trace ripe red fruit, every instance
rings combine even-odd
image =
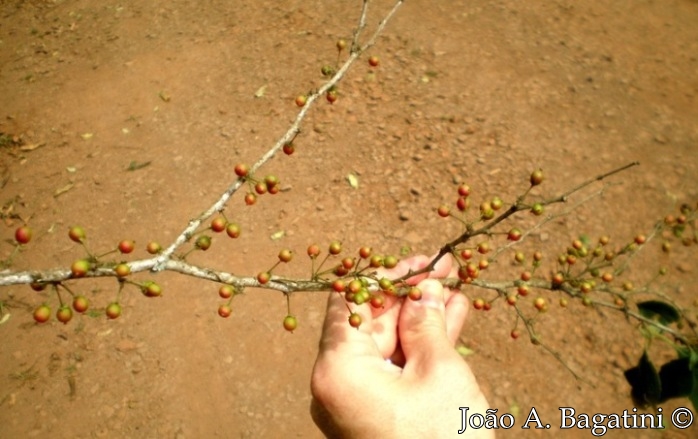
[[[338,279],[332,282],[332,289],[336,292],[340,293],[345,291],[346,283],[342,280]]]
[[[229,223],[226,227],[226,232],[229,237],[233,238],[237,238],[240,236],[241,230],[239,225],[235,223]]]
[[[292,332],[297,328],[298,324],[296,317],[291,315],[287,315],[284,319],[283,321],[283,325],[284,329],[290,332]]]
[[[45,289],[47,285],[46,283],[36,282],[32,282],[30,285],[31,288],[35,291],[39,292],[45,290]]]
[[[163,250],[160,244],[156,242],[152,241],[147,244],[146,249],[149,254],[153,254],[154,255],[159,253]]]
[[[312,259],[314,259],[318,257],[321,251],[318,245],[314,244],[308,247],[307,252],[308,256]]]
[[[408,292],[407,296],[413,301],[417,301],[421,300],[422,296],[422,291],[418,288],[416,287],[412,287]]]
[[[262,195],[266,193],[267,191],[267,185],[263,182],[257,182],[255,186],[255,192],[260,195]]]
[[[348,274],[348,270],[342,265],[341,264],[337,266],[336,266],[333,272],[336,276],[341,277],[342,277]]]
[[[210,227],[213,232],[220,233],[226,230],[227,222],[224,217],[220,216],[217,217],[213,219],[212,219]]]
[[[232,308],[227,304],[223,304],[219,306],[218,311],[218,315],[224,318],[225,318],[229,317],[232,313]]]
[[[377,67],[379,64],[379,58],[376,56],[370,56],[368,59],[368,64],[372,67]]]
[[[639,245],[641,245],[645,243],[646,241],[646,236],[641,234],[639,235],[637,235],[634,239],[635,243],[636,243]]]
[[[84,277],[90,269],[90,264],[87,260],[81,259],[74,262],[71,267],[72,276],[76,278]]]
[[[348,319],[350,326],[354,327],[355,328],[359,328],[362,322],[362,319],[359,313],[351,313]]]
[[[66,324],[71,320],[73,316],[73,312],[71,308],[67,306],[61,306],[57,311],[56,316],[57,320],[62,323]]]
[[[467,260],[471,259],[473,254],[472,250],[468,249],[464,249],[466,250],[462,250],[460,254],[463,259],[466,260]]]
[[[470,205],[470,202],[468,198],[460,197],[459,197],[456,203],[456,205],[459,211],[464,211],[468,209]]]
[[[515,329],[510,332],[511,339],[518,339],[520,335],[520,331],[516,329]]]
[[[135,244],[134,241],[130,240],[122,240],[118,245],[118,250],[123,254],[128,254],[132,252],[135,248]]]
[[[114,269],[115,272],[118,277],[121,278],[128,276],[131,272],[129,265],[126,264],[126,263],[122,263],[117,265]]]
[[[32,230],[27,226],[22,226],[17,228],[15,232],[15,239],[17,243],[22,244],[26,244],[31,241],[32,235]]]
[[[528,286],[526,285],[520,285],[519,287],[518,285],[517,291],[518,295],[524,297],[528,295],[530,291]]]
[[[506,297],[506,301],[508,305],[514,306],[517,302],[517,295],[515,294],[510,294]]]
[[[202,235],[197,238],[195,245],[198,249],[205,251],[209,249],[211,245],[212,241],[210,236],[204,235]]]
[[[337,101],[338,97],[338,92],[335,90],[328,90],[326,94],[326,98],[329,103],[333,103]]]
[[[85,231],[82,227],[78,226],[74,226],[69,229],[69,238],[73,241],[77,243],[81,243],[82,242],[86,239],[86,235]]]
[[[157,283],[150,281],[148,281],[143,285],[142,290],[144,295],[148,297],[157,297],[162,295],[162,289]]]
[[[89,306],[89,302],[87,298],[83,296],[79,295],[74,297],[72,304],[74,310],[79,313],[83,313],[87,310]]]
[[[281,262],[287,263],[291,261],[293,257],[293,253],[288,249],[283,249],[279,252],[278,257]]]
[[[368,247],[364,246],[359,249],[359,256],[363,259],[368,259],[371,255],[372,250],[371,247]]]
[[[478,267],[480,270],[484,270],[488,268],[489,266],[489,262],[487,259],[483,259],[479,261],[478,266]]]
[[[244,200],[247,205],[252,205],[256,203],[256,200],[257,198],[255,194],[250,192],[245,195]]]
[[[512,241],[518,241],[522,238],[522,233],[520,229],[516,228],[512,228],[509,232],[507,238]]]
[[[49,320],[51,314],[51,310],[49,306],[44,304],[45,305],[41,305],[34,310],[33,315],[34,320],[38,323],[44,323]]]
[[[541,169],[532,172],[530,176],[530,182],[531,186],[536,186],[540,184],[541,184],[544,179],[544,175]]]
[[[219,296],[224,299],[228,299],[233,296],[235,292],[234,288],[230,285],[222,285],[219,289]]]
[[[473,300],[473,306],[476,310],[480,310],[484,309],[485,303],[484,299],[480,298],[475,298],[477,299]]]
[[[240,177],[243,178],[247,176],[249,172],[249,167],[245,164],[237,164],[234,169],[235,174]]]
[[[295,147],[293,143],[285,143],[282,148],[284,153],[287,155],[292,155],[295,151]]]
[[[298,107],[302,107],[306,104],[307,100],[307,97],[304,95],[300,95],[295,98],[295,102]]]
[[[114,302],[109,304],[106,308],[105,313],[108,319],[114,319],[118,318],[121,314],[122,310],[121,306],[118,302]]]
[[[458,192],[459,196],[463,197],[467,197],[470,195],[471,191],[471,187],[465,184],[461,184],[458,188]]]
[[[354,267],[355,263],[355,262],[354,258],[348,257],[342,259],[341,263],[344,269],[349,270],[350,270]]]
[[[341,242],[337,241],[332,241],[329,247],[329,253],[332,255],[337,255],[341,252],[342,248]]]
[[[553,275],[552,280],[553,285],[557,286],[561,285],[564,281],[564,276],[563,274],[558,272]]]
[[[441,205],[437,210],[438,215],[445,218],[449,216],[450,214],[450,209],[449,207],[445,205]]]
[[[370,305],[374,308],[381,308],[384,306],[384,302],[385,302],[384,298],[382,295],[378,294],[379,295],[373,295],[370,300]]]
[[[271,274],[268,272],[260,272],[257,276],[257,281],[261,284],[263,285],[269,282],[271,278]]]
[[[607,273],[603,273],[603,274],[601,277],[603,281],[608,283],[612,281],[613,279],[613,274],[611,273],[605,272]]]

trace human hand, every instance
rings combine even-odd
[[[447,255],[439,261],[433,272],[410,278],[407,283],[418,285],[424,295],[420,301],[390,299],[382,310],[376,311],[365,305],[351,307],[362,316],[362,323],[358,330],[348,325],[346,302],[341,294],[332,293],[328,300],[327,314],[320,343],[320,349],[311,380],[312,402],[311,413],[315,422],[327,437],[381,438],[430,437],[436,438],[456,436],[461,427],[461,407],[468,406],[472,412],[485,414],[488,404],[468,366],[453,348],[458,337],[467,312],[467,302],[463,295],[443,288],[435,278],[443,278],[453,274],[451,258]],[[430,259],[421,255],[404,261],[385,275],[397,277],[426,266]],[[466,430],[464,437],[494,437],[489,430]]]

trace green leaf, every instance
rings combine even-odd
[[[673,306],[665,302],[654,300],[648,301],[637,303],[638,310],[643,317],[650,319],[657,320],[663,325],[667,325],[677,321],[680,319],[680,315],[677,309]]]
[[[659,377],[661,382],[661,402],[674,398],[689,396],[692,392],[694,387],[694,378],[693,373],[689,367],[689,358],[678,358],[667,363],[662,366],[659,373]]]
[[[660,402],[661,396],[661,383],[660,378],[654,366],[647,356],[646,350],[641,357],[637,366],[627,370],[624,373],[626,379],[631,386],[631,396],[635,404],[642,408],[652,405],[656,405]]]

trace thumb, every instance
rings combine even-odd
[[[446,324],[444,289],[440,282],[433,279],[427,279],[419,283],[418,287],[422,290],[422,298],[417,301],[406,299],[404,303],[400,314],[398,331],[402,349],[406,360],[404,371],[411,372],[421,375],[429,374],[445,357],[454,354],[453,349],[447,335]]]

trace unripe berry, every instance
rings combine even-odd
[[[267,191],[267,185],[263,182],[257,182],[254,188],[256,193],[260,195],[262,195],[266,193]]]
[[[422,292],[419,288],[415,287],[412,287],[408,292],[407,296],[408,294],[409,299],[414,300],[412,301],[417,301],[421,300],[422,296]]]
[[[388,269],[391,269],[396,267],[399,261],[398,260],[395,256],[389,255],[383,259],[383,266]]]
[[[50,319],[51,311],[50,307],[47,305],[41,305],[34,310],[33,315],[34,320],[38,323],[44,323]]]
[[[542,311],[544,311],[547,307],[547,302],[544,298],[540,297],[539,297],[534,300],[534,306],[537,310]]]
[[[73,241],[77,243],[81,243],[82,242],[86,239],[86,235],[85,231],[82,227],[78,226],[74,226],[69,229],[69,238]]]
[[[384,304],[384,298],[382,295],[378,294],[377,295],[373,295],[370,300],[370,305],[374,308],[378,309],[379,308],[383,308]]]
[[[131,273],[130,267],[128,264],[124,263],[120,263],[114,269],[115,272],[118,278],[123,278],[127,276]]]
[[[364,247],[366,246],[359,248],[359,256],[363,259],[368,259],[371,255],[372,249],[369,247]]]
[[[146,251],[150,254],[157,254],[161,252],[162,248],[159,243],[152,241],[148,243],[146,247]]]
[[[263,285],[269,282],[271,278],[271,274],[268,272],[260,272],[257,276],[257,281],[261,284]]]
[[[497,211],[501,209],[503,206],[503,202],[500,197],[494,196],[490,203],[490,204],[493,210]]]
[[[73,277],[77,278],[84,277],[90,268],[90,264],[87,260],[81,259],[74,262],[71,266],[71,272]]]
[[[532,172],[530,176],[530,182],[531,186],[536,186],[541,184],[544,179],[543,171],[540,169],[537,170]]]
[[[118,302],[114,302],[109,304],[106,308],[105,313],[108,319],[115,319],[121,316],[122,310],[121,306]]]
[[[491,249],[491,248],[488,242],[483,242],[479,244],[478,243],[477,249],[480,254],[484,254],[488,253]]]
[[[543,214],[544,210],[544,206],[540,203],[534,203],[531,208],[531,211],[534,215],[539,216]]]
[[[524,253],[520,252],[516,252],[514,256],[514,260],[518,263],[523,263],[525,259],[525,257]]]
[[[81,295],[80,295],[73,297],[72,305],[74,310],[79,313],[83,313],[87,310],[89,306],[89,302],[87,298]]]
[[[449,216],[450,214],[450,209],[449,207],[445,205],[441,205],[437,210],[438,215],[445,218]]]
[[[337,255],[341,253],[342,247],[341,243],[338,241],[333,241],[329,246],[329,253],[332,255]]]
[[[143,294],[147,297],[158,297],[162,295],[162,289],[156,282],[148,281],[142,286],[142,290]]]
[[[298,324],[296,317],[291,315],[287,315],[284,319],[283,322],[283,326],[286,331],[291,332],[292,332],[297,328]]]
[[[226,234],[231,238],[236,238],[240,236],[241,230],[239,225],[235,223],[229,223],[226,227]]]
[[[338,39],[340,40],[337,40],[336,45],[337,48],[340,52],[346,48],[347,44],[346,40],[342,39]]]
[[[302,107],[306,104],[307,100],[307,97],[304,95],[300,95],[295,98],[295,102],[298,107]]]
[[[383,266],[383,258],[379,255],[372,255],[369,264],[371,268],[378,268]]]
[[[468,249],[464,249],[466,250],[462,250],[460,254],[463,259],[466,260],[467,260],[471,259],[473,254],[472,250]]]
[[[197,238],[195,245],[198,249],[205,251],[209,249],[211,245],[212,241],[210,236],[204,235],[202,235]]]
[[[291,261],[293,256],[293,253],[288,249],[283,249],[279,252],[278,257],[281,262],[287,263]]]
[[[613,279],[613,274],[611,273],[605,272],[607,273],[603,273],[601,277],[604,282],[610,283]]]

